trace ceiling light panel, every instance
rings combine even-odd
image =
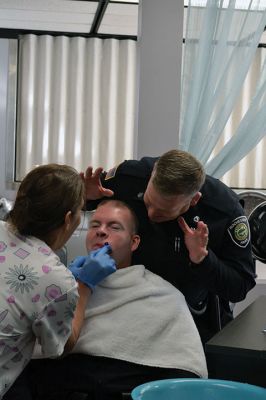
[[[105,34],[124,35],[137,36],[138,30],[138,4],[118,3],[109,3],[106,10],[100,26],[97,32],[101,34]]]
[[[0,0],[0,28],[15,29],[40,30],[49,31],[88,33],[91,27],[96,10],[98,5],[98,1],[82,1],[34,0]]]

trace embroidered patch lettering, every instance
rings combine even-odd
[[[240,247],[245,248],[248,244],[250,241],[250,230],[247,218],[246,216],[240,216],[233,220],[229,228],[228,227],[228,232],[230,236],[234,243]]]
[[[114,167],[108,171],[105,177],[105,181],[106,180],[113,178],[115,176],[116,172],[118,166],[116,166]]]

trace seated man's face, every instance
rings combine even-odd
[[[131,257],[132,253],[138,246],[140,240],[138,235],[134,233],[134,227],[132,215],[126,207],[122,207],[116,206],[111,202],[99,206],[94,213],[91,219],[86,239],[86,246],[88,251],[98,249],[108,242],[112,249],[111,257],[116,261],[117,268],[123,268],[131,265]]]

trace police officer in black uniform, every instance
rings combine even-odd
[[[87,189],[87,209],[94,209],[100,197],[113,197],[125,201],[133,208],[139,219],[140,227],[141,244],[133,256],[133,264],[144,264],[148,269],[164,278],[182,291],[185,296],[199,330],[203,343],[208,340],[232,318],[232,303],[242,301],[250,289],[255,286],[255,269],[251,251],[249,224],[236,194],[219,180],[206,176],[200,163],[191,154],[178,150],[171,150],[159,158],[145,157],[139,161],[133,160],[125,161],[106,173],[100,167],[94,173],[90,166],[84,175],[85,184]],[[179,188],[171,190],[171,185],[175,186],[169,174],[180,175]],[[160,181],[168,181],[168,188],[160,188],[155,181],[156,175],[160,175]]]

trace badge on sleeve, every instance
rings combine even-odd
[[[117,166],[115,166],[106,173],[105,180],[107,180],[113,178],[115,176],[117,168],[119,167]]]
[[[233,220],[231,224],[228,229],[228,232],[230,236],[234,243],[240,247],[245,248],[248,244],[250,241],[250,230],[247,218],[246,216],[240,216]]]

